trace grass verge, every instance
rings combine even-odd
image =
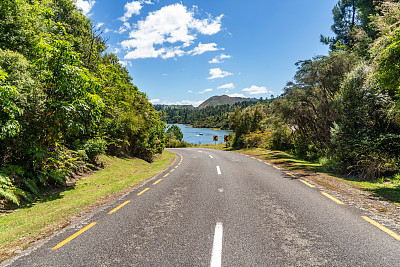
[[[234,150],[234,151],[243,153],[258,157],[266,160],[277,165],[283,166],[285,168],[301,174],[315,172],[322,173],[341,180],[361,190],[367,191],[372,193],[376,196],[386,200],[400,207],[400,184],[392,181],[368,181],[351,177],[337,175],[326,170],[326,168],[319,163],[311,162],[297,159],[293,156],[287,153],[279,151],[274,151],[258,148],[248,149]],[[215,146],[211,145],[203,146],[201,147],[207,148],[211,148],[223,150],[229,150],[220,145]]]
[[[33,242],[46,237],[68,225],[74,217],[84,212],[88,212],[99,205],[103,204],[119,195],[130,190],[136,185],[154,176],[169,166],[175,157],[173,153],[166,151],[152,163],[138,159],[123,159],[115,157],[101,157],[107,167],[104,169],[87,176],[76,182],[74,186],[67,189],[61,192],[53,194],[36,202],[20,208],[10,213],[7,213],[0,217],[0,262],[12,256],[17,252],[30,246]]]

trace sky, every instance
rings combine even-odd
[[[320,35],[334,36],[330,29],[332,22],[332,10],[337,0],[210,0],[139,0],[135,1],[117,0],[76,0],[76,4],[93,22],[108,40],[108,52],[115,53],[129,72],[140,91],[145,92],[153,104],[183,104],[197,106],[210,97],[216,95],[224,95],[257,98],[268,98],[280,95],[287,82],[291,81],[296,71],[295,63],[300,60],[310,59],[316,55],[328,55],[328,46],[319,43]]]

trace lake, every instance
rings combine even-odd
[[[224,143],[224,135],[228,135],[233,131],[217,130],[206,128],[194,128],[190,125],[188,125],[174,124],[180,128],[183,134],[183,141],[193,144],[212,144],[216,143],[213,140],[213,136],[218,136],[218,141],[216,142],[217,144]]]

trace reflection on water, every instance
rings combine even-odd
[[[180,128],[183,134],[183,141],[193,144],[212,144],[216,143],[213,140],[213,136],[218,136],[218,141],[216,142],[217,144],[224,143],[224,135],[228,135],[233,131],[217,130],[205,128],[194,128],[190,125],[188,125],[174,124]]]

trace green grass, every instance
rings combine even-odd
[[[60,229],[68,225],[73,217],[79,215],[80,213],[89,211],[95,207],[108,201],[114,197],[119,193],[127,192],[134,186],[152,177],[169,166],[174,158],[174,154],[165,150],[164,152],[158,159],[151,163],[138,159],[124,159],[113,157],[103,157],[102,160],[106,163],[106,168],[83,178],[75,183],[75,185],[61,192],[53,194],[36,202],[18,209],[10,213],[3,214],[0,218],[0,262],[12,256],[16,250],[25,249],[32,243],[37,240],[48,236]]]

